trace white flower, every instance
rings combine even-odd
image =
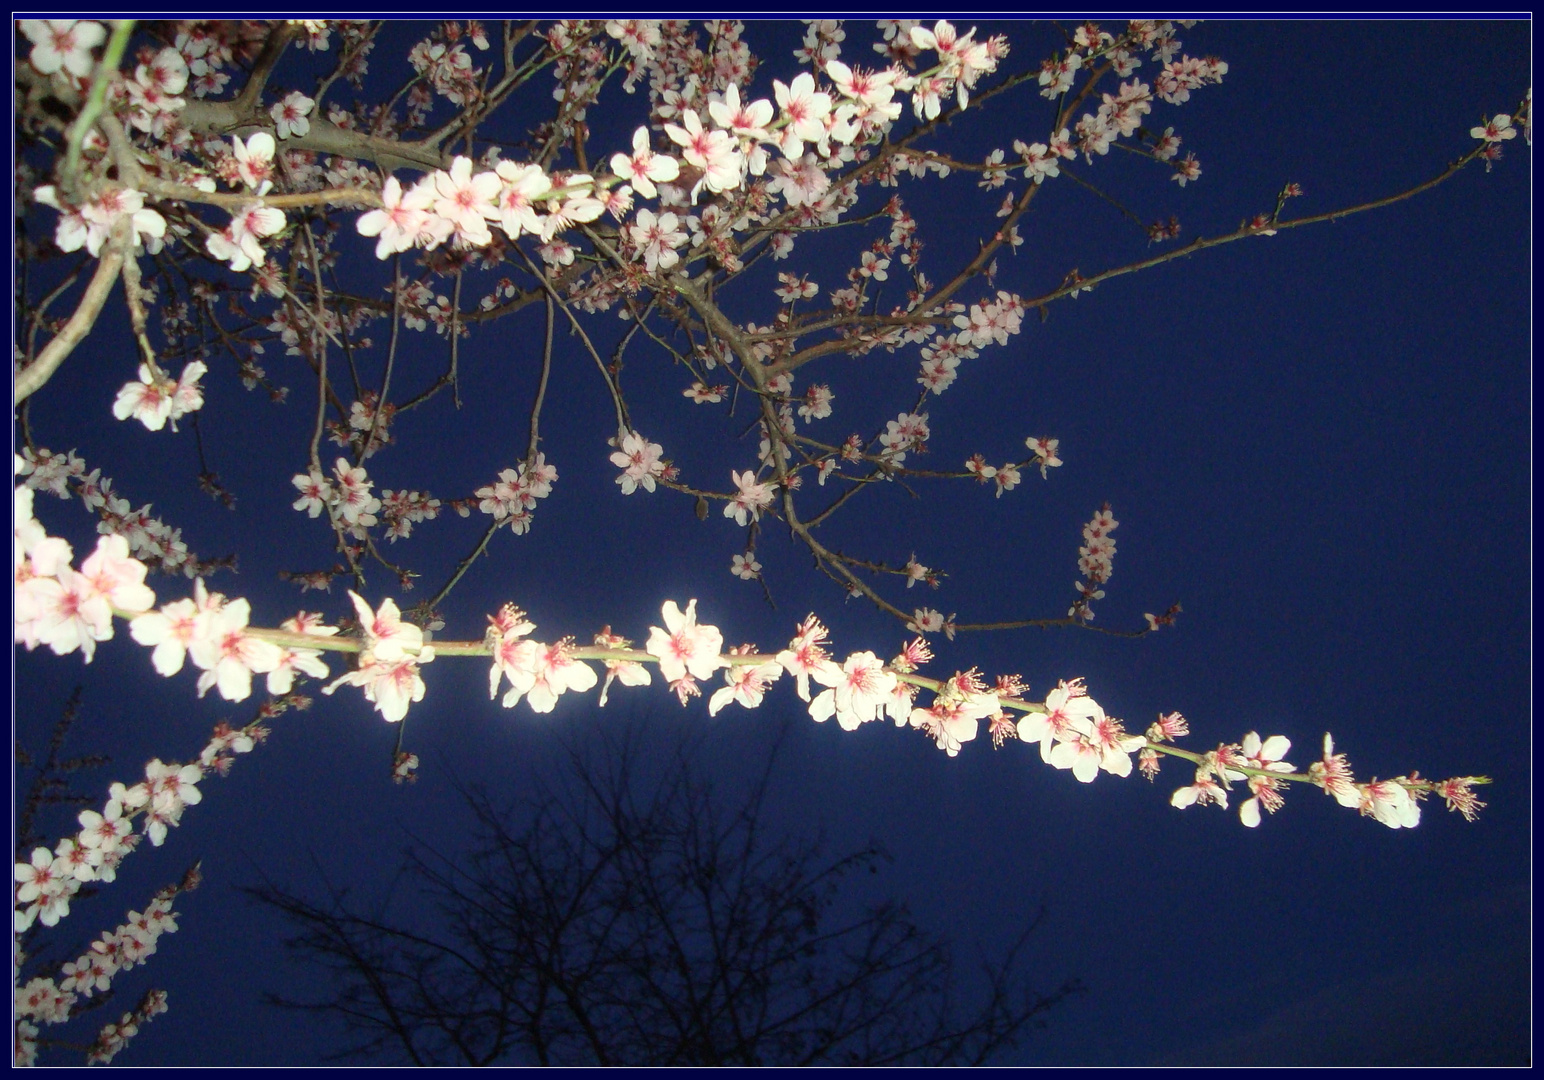
[[[726,686],[715,692],[709,702],[710,716],[714,716],[733,699],[746,708],[755,708],[761,704],[767,686],[781,676],[783,668],[776,662],[770,661],[762,664],[744,664],[732,666],[725,672]]]
[[[250,615],[250,604],[243,598],[227,603],[195,624],[195,634],[188,651],[195,664],[205,671],[198,681],[198,696],[202,698],[210,687],[217,686],[225,700],[244,701],[251,694],[251,678],[254,673],[267,673],[279,665],[281,654],[277,645],[248,636],[245,632]]]
[[[34,45],[29,57],[31,63],[41,74],[50,75],[62,70],[79,78],[84,78],[91,73],[93,62],[91,51],[106,40],[107,34],[101,24],[93,21],[61,20],[21,20],[19,25],[22,32]]]
[[[404,193],[396,177],[388,177],[382,191],[382,208],[361,215],[355,226],[360,235],[380,237],[375,251],[378,259],[410,249],[424,233],[430,216],[427,212],[434,201],[432,193],[428,186],[418,185]],[[439,243],[449,236],[449,227],[448,222]]]
[[[237,172],[242,181],[259,196],[264,195],[272,188],[273,158],[276,146],[273,136],[266,132],[261,131],[253,134],[244,142],[238,137],[232,137],[233,152],[237,162]]]
[[[751,520],[758,520],[762,509],[772,504],[772,487],[766,484],[757,483],[753,471],[747,470],[738,474],[732,470],[731,476],[740,492],[727,503],[724,509],[724,516],[733,518],[739,526],[747,525],[747,516]]]
[[[645,647],[647,652],[657,657],[662,675],[668,683],[677,683],[689,672],[697,679],[709,678],[712,672],[726,663],[721,657],[723,638],[721,632],[714,626],[699,626],[696,621],[694,598],[683,613],[674,601],[666,601],[661,611],[667,628],[653,627]]]
[[[368,651],[379,661],[394,661],[406,655],[419,653],[424,647],[422,630],[415,625],[402,621],[399,608],[391,598],[383,600],[378,610],[372,610],[368,603],[351,589],[349,594],[358,615],[359,626],[367,644]]]
[[[656,490],[655,480],[665,472],[665,466],[662,460],[663,448],[660,444],[651,443],[637,432],[629,432],[621,438],[619,450],[610,455],[611,462],[624,471],[616,480],[625,495],[630,495],[640,487],[651,493]]]
[[[390,661],[383,661],[373,658],[367,653],[361,655],[362,668],[345,675],[324,687],[322,692],[329,695],[340,685],[347,684],[361,686],[367,700],[373,703],[386,721],[395,723],[404,720],[410,702],[419,702],[424,698],[426,687],[419,673],[419,665],[434,660],[433,648],[425,645],[415,657],[403,657]]]
[[[737,554],[732,557],[732,573],[739,578],[746,580],[753,580],[758,577],[762,566],[752,555],[745,555]]]
[[[828,669],[817,669],[810,672],[817,681],[831,688],[817,695],[810,705],[810,715],[818,722],[823,722],[834,714],[843,730],[854,730],[863,723],[878,719],[884,712],[897,681],[894,674],[884,670],[884,664],[874,653],[865,651],[850,655],[839,670],[833,673]]]
[[[679,167],[675,159],[667,155],[652,153],[649,143],[649,131],[647,127],[638,127],[635,132],[632,141],[633,151],[631,155],[619,152],[612,157],[610,163],[612,171],[618,176],[629,181],[635,190],[645,198],[654,198],[657,194],[655,182],[668,183],[677,179],[679,175]]]
[[[303,137],[309,133],[309,124],[308,115],[313,109],[315,102],[298,91],[290,93],[280,102],[271,107],[270,113],[276,125],[277,134],[280,139],[291,137]]]
[[[140,364],[139,369],[139,381],[126,383],[119,391],[112,410],[114,416],[121,421],[133,416],[151,431],[160,431],[170,417],[175,384],[156,378],[147,364]]]

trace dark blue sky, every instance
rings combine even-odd
[[[306,1064],[338,1044],[325,1024],[260,1005],[264,989],[305,997],[320,976],[283,955],[283,925],[236,891],[265,879],[319,896],[325,879],[381,899],[410,840],[453,856],[467,835],[456,784],[480,783],[512,799],[564,760],[563,745],[633,717],[661,741],[689,731],[727,793],[752,776],[791,714],[773,815],[778,828],[825,832],[838,848],[878,839],[896,859],[874,886],[953,939],[964,963],[1011,940],[1016,919],[1047,908],[1030,957],[1042,989],[1075,975],[1088,984],[1021,1053],[1031,1064],[1522,1063],[1531,1053],[1531,561],[1530,150],[1517,138],[1490,174],[1476,166],[1414,200],[1338,222],[1242,242],[1101,285],[963,367],[956,386],[930,403],[932,467],[1019,456],[1025,435],[1058,436],[1066,465],[1001,497],[966,483],[873,490],[831,529],[835,544],[898,564],[910,554],[950,575],[939,592],[891,594],[974,621],[1062,615],[1071,599],[1080,526],[1106,500],[1120,522],[1114,575],[1097,622],[1124,629],[1180,600],[1180,627],[1136,642],[1069,630],[1011,632],[936,641],[933,672],[1019,672],[1039,698],[1060,678],[1085,677],[1096,700],[1137,730],[1171,709],[1189,717],[1196,751],[1256,730],[1292,739],[1291,760],[1304,768],[1329,730],[1359,776],[1490,774],[1489,807],[1472,826],[1429,800],[1418,829],[1391,831],[1302,786],[1256,831],[1216,808],[1172,809],[1167,798],[1190,774],[1171,761],[1154,784],[1102,774],[1091,786],[1044,766],[1032,748],[975,741],[955,760],[886,722],[852,732],[810,722],[784,679],[759,711],[682,709],[660,689],[615,692],[605,714],[569,696],[547,717],[486,701],[484,661],[428,665],[428,698],[409,713],[408,746],[423,758],[421,782],[398,788],[385,777],[395,732],[351,689],[274,723],[274,738],[204,790],[164,848],[134,854],[114,884],[59,926],[61,960],[202,857],[207,885],[179,902],[183,928],[122,982],[123,1008],[151,985],[169,989],[171,1006],[120,1060],[127,1064]],[[1181,35],[1187,53],[1226,59],[1227,80],[1149,118],[1180,133],[1204,174],[1183,190],[1135,156],[1116,153],[1078,170],[1150,220],[1178,215],[1185,239],[1231,231],[1294,180],[1307,191],[1288,213],[1317,214],[1413,187],[1471,148],[1468,128],[1515,105],[1529,84],[1531,25],[1518,22],[1205,23]],[[473,639],[504,600],[528,609],[542,641],[612,627],[642,640],[666,599],[690,599],[728,640],[779,648],[808,610],[822,615],[838,650],[895,654],[905,631],[861,601],[847,601],[772,524],[756,549],[778,608],[727,572],[743,531],[672,493],[619,495],[605,441],[615,425],[591,360],[564,344],[548,392],[542,447],[561,475],[526,537],[503,534],[445,606],[444,638]],[[288,508],[306,459],[315,383],[273,348],[265,366],[294,393],[282,408],[242,389],[229,359],[212,360],[200,422],[207,461],[239,499],[232,514],[197,492],[194,437],[112,421],[109,407],[136,364],[119,300],[31,407],[36,440],[100,466],[136,506],[149,500],[202,556],[239,552],[241,571],[210,586],[252,600],[255,623],[272,626],[299,608],[348,615],[345,592],[301,595],[275,574],[330,565],[328,530]],[[74,750],[113,753],[115,764],[79,779],[89,793],[136,779],[146,758],[190,759],[215,723],[250,711],[194,692],[192,674],[163,681],[123,629],[87,669],[76,655],[17,654],[16,736],[36,747],[75,683],[86,685]],[[461,410],[443,396],[398,423],[398,444],[367,463],[377,485],[462,498],[523,456],[541,323],[536,309],[464,342]],[[1067,181],[1048,181],[996,283],[1026,296],[1150,253],[1147,241],[1110,205]],[[625,376],[635,424],[683,466],[683,480],[721,490],[756,454],[740,420],[680,397],[688,377],[643,347]],[[801,371],[836,390],[832,442],[911,406],[916,347]],[[937,277],[991,227],[1000,196],[958,176],[900,188],[921,225]],[[960,158],[1044,136],[1050,108],[1033,94],[971,113],[944,137]],[[437,584],[483,528],[449,514],[391,550]],[[794,253],[793,267],[829,288],[879,226]],[[411,393],[441,370],[444,339],[409,333],[394,384]],[[87,551],[92,527],[79,505],[38,497],[40,520]],[[764,97],[793,62],[752,28],[747,37],[766,61],[751,94]],[[771,321],[770,292],[756,284],[725,304],[735,318]],[[1006,26],[1020,63],[1049,51],[1048,27]],[[343,237],[343,261],[379,278],[364,237]],[[866,57],[871,28],[852,23],[847,53]],[[375,572],[368,597],[413,600]],[[401,65],[403,48],[381,47],[371,66]],[[186,583],[153,578],[163,603]]]

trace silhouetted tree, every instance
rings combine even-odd
[[[1026,989],[1021,954],[1037,915],[999,959],[984,962],[978,1002],[964,1007],[956,995],[955,964],[946,940],[919,927],[902,903],[887,902],[846,915],[842,901],[853,874],[876,871],[885,854],[873,845],[832,858],[822,842],[768,837],[762,816],[770,769],[742,802],[728,809],[682,751],[657,784],[641,782],[633,744],[604,740],[609,748],[603,760],[574,751],[564,784],[544,787],[520,809],[500,808],[484,793],[464,793],[476,819],[475,842],[459,859],[436,852],[409,851],[406,872],[440,913],[437,926],[403,925],[359,912],[342,889],[320,903],[270,885],[247,891],[291,917],[301,932],[288,943],[297,954],[332,971],[334,990],[312,1001],[271,995],[282,1006],[336,1014],[358,1038],[341,1053],[430,1064],[979,1064],[1014,1046],[1078,985],[1071,980],[1047,996]]]

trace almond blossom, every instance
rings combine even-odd
[[[273,158],[276,146],[273,136],[265,131],[253,133],[244,143],[239,137],[232,137],[232,150],[234,157],[236,174],[243,183],[257,195],[266,195],[272,188],[274,171]]]
[[[734,519],[739,526],[746,526],[748,517],[751,521],[759,520],[761,510],[771,505],[773,497],[771,485],[756,482],[755,475],[750,469],[738,474],[732,470],[731,477],[739,491],[724,507],[724,516]]]
[[[531,680],[525,696],[533,711],[539,713],[552,712],[561,694],[570,690],[584,692],[594,687],[599,680],[593,668],[569,654],[574,642],[572,637],[551,645],[533,643],[530,672]],[[519,696],[512,689],[503,700],[504,707],[511,707]]]
[[[150,431],[159,431],[170,421],[175,432],[177,419],[203,406],[203,396],[199,381],[208,368],[200,361],[193,361],[185,366],[179,380],[160,379],[146,363],[139,366],[139,381],[126,383],[119,391],[112,410],[116,419],[125,420],[131,416],[141,421]]]
[[[739,187],[746,170],[746,161],[727,131],[705,129],[696,111],[687,108],[682,114],[682,125],[664,124],[666,136],[682,148],[682,156],[687,163],[701,170],[701,177],[691,189],[691,201],[695,204],[698,195],[703,187],[716,194]]]
[[[655,480],[664,473],[666,465],[662,460],[663,448],[660,444],[652,443],[635,431],[631,431],[621,437],[619,450],[610,455],[610,461],[624,472],[615,479],[625,495],[630,495],[640,487],[651,493],[656,490]]]
[[[42,20],[24,19],[19,22],[20,31],[34,44],[28,58],[36,70],[47,76],[62,70],[83,80],[91,72],[94,62],[91,50],[107,41],[107,33],[101,24],[93,21],[57,19]]]
[[[649,128],[640,126],[634,133],[632,141],[632,154],[615,153],[610,160],[610,167],[616,175],[628,181],[641,196],[653,199],[658,193],[654,183],[667,183],[676,180],[679,175],[679,166],[675,159],[665,154],[656,154],[650,149]]]
[[[804,72],[795,77],[788,86],[775,79],[773,84],[776,101],[786,125],[781,132],[780,149],[787,158],[797,160],[804,155],[803,142],[821,143],[826,139],[825,121],[832,109],[832,99],[828,94],[816,91],[814,79],[810,73]]]
[[[500,215],[495,203],[502,188],[499,176],[493,172],[472,173],[473,161],[466,156],[456,156],[449,171],[438,170],[431,174],[434,193],[433,211],[454,226],[456,238],[468,248],[485,247],[492,239],[487,223],[489,219],[499,219]]]
[[[1419,824],[1420,806],[1414,794],[1396,779],[1356,785],[1360,798],[1358,808],[1364,816],[1370,816],[1391,828],[1412,828]]]
[[[497,217],[503,230],[511,240],[523,234],[542,235],[552,239],[545,231],[542,220],[536,213],[535,204],[551,191],[553,183],[538,164],[519,165],[513,162],[501,161],[495,166],[495,174],[500,183],[496,199]]]
[[[400,609],[391,598],[384,599],[378,609],[373,610],[367,602],[351,589],[349,595],[358,616],[360,630],[365,640],[368,652],[381,661],[396,660],[406,655],[419,653],[424,647],[422,629],[401,619]],[[321,628],[314,632],[324,633],[329,629],[336,633],[335,628]]]
[[[266,688],[270,695],[283,695],[291,692],[296,671],[317,679],[326,678],[330,673],[318,650],[279,645],[280,655],[278,663],[267,675]],[[309,614],[302,611],[295,617],[285,620],[280,629],[293,633],[300,633],[321,637],[329,637],[338,634],[338,627],[325,625],[320,615]]]
[[[675,214],[666,212],[657,216],[649,209],[640,209],[633,224],[628,227],[628,233],[637,249],[643,257],[646,269],[651,273],[670,269],[679,263],[680,257],[676,249],[686,243],[688,236],[679,230],[680,219]]]
[[[249,636],[246,631],[250,615],[250,602],[242,598],[224,604],[195,624],[195,636],[189,646],[188,652],[194,663],[205,672],[198,680],[197,688],[200,699],[212,687],[217,687],[226,700],[241,701],[250,696],[252,674],[271,672],[280,663],[281,655],[279,647],[270,642]]]
[[[751,555],[735,554],[732,558],[731,571],[735,576],[747,581],[757,579],[763,566]]]
[[[367,651],[360,655],[360,667],[322,688],[322,694],[331,695],[339,685],[355,685],[361,687],[367,700],[373,703],[386,721],[396,723],[404,720],[410,704],[423,700],[426,688],[419,672],[419,665],[434,660],[434,652],[432,646],[423,646],[414,656],[399,656],[393,660],[382,660]]]
[[[139,367],[139,381],[126,383],[120,390],[113,406],[113,415],[120,420],[125,420],[132,416],[140,421],[150,431],[160,431],[170,417],[174,384],[157,376],[148,365],[141,363]]]
[[[1070,741],[1085,732],[1093,730],[1095,724],[1105,720],[1104,710],[1088,696],[1082,678],[1063,681],[1047,695],[1044,704],[1045,712],[1029,712],[1018,723],[1018,735],[1023,742],[1039,742],[1042,760],[1050,764],[1053,746],[1059,742]]]
[[[1101,709],[1095,714],[1069,717],[1065,730],[1067,737],[1051,750],[1048,762],[1058,769],[1070,769],[1080,782],[1091,783],[1100,769],[1122,777],[1130,775],[1132,764],[1129,755],[1146,745],[1143,736],[1126,734],[1120,721],[1105,715]]]
[[[278,208],[253,204],[238,211],[224,230],[210,234],[204,245],[213,257],[230,262],[232,272],[240,272],[264,265],[267,256],[261,240],[279,233],[284,229],[286,221],[284,212]]]
[[[696,600],[692,599],[683,613],[673,601],[665,601],[661,611],[666,628],[651,627],[645,650],[658,659],[662,676],[668,683],[678,683],[688,672],[697,679],[705,679],[726,663],[719,655],[723,646],[723,637],[717,627],[697,624],[695,608]]]
[[[527,620],[523,611],[512,604],[505,604],[496,615],[488,617],[489,627],[485,635],[485,641],[491,650],[493,661],[489,675],[489,698],[496,696],[500,684],[507,676],[512,686],[503,707],[512,707],[534,683],[534,659],[537,643],[521,639],[535,629],[535,624]]]
[[[336,460],[334,472],[337,484],[336,509],[341,520],[349,525],[363,528],[377,524],[376,513],[381,507],[381,501],[371,493],[372,483],[363,467],[351,466],[346,458],[340,457]]]
[[[309,114],[316,103],[298,91],[290,93],[281,101],[272,106],[270,114],[275,123],[276,131],[280,139],[306,136],[310,129]]]
[[[1028,437],[1025,444],[1035,456],[1043,479],[1047,477],[1047,469],[1051,467],[1060,467],[1063,463],[1056,452],[1060,441],[1054,438],[1048,438]]]
[[[387,179],[381,193],[382,207],[363,214],[357,219],[356,229],[362,236],[379,236],[375,257],[384,260],[389,254],[407,251],[423,236],[429,217],[427,212],[433,203],[433,195],[427,187],[418,185],[404,193],[399,182],[394,176]],[[449,236],[448,223],[446,233],[440,238],[441,242]]]
[[[183,669],[187,651],[197,637],[206,632],[200,622],[207,626],[209,616],[218,611],[223,602],[223,597],[208,594],[203,579],[194,580],[195,598],[181,599],[162,606],[159,611],[148,611],[130,620],[130,633],[139,644],[154,647],[152,662],[157,672],[168,678]]]
[[[84,246],[93,257],[99,257],[115,222],[123,215],[130,215],[133,231],[133,243],[137,247],[143,243],[148,250],[159,250],[159,244],[166,231],[166,221],[158,211],[143,207],[144,194],[132,188],[107,187],[83,207],[77,209],[61,202],[53,184],[35,188],[33,195],[37,202],[58,210],[61,215],[54,240],[62,251],[71,252]]]
[[[652,675],[643,664],[632,661],[607,659],[605,663],[606,675],[597,704],[603,707],[606,703],[608,690],[614,680],[625,686],[650,685]],[[632,644],[629,639],[612,634],[609,625],[595,635],[594,644],[607,649],[626,649]]]
[[[828,631],[815,615],[811,614],[804,619],[788,648],[778,653],[776,659],[795,679],[797,693],[803,701],[810,702],[809,680],[812,675],[824,686],[834,686],[841,675],[841,668],[833,662],[825,647]]]
[[[740,664],[730,666],[724,673],[726,686],[715,692],[709,701],[709,714],[714,717],[727,704],[734,701],[746,708],[756,708],[761,704],[767,687],[781,676],[783,669],[777,661],[769,661],[759,664]],[[747,646],[731,651],[731,655],[746,655],[754,652],[753,646]]]
[[[971,741],[978,735],[980,719],[1000,714],[1001,708],[996,694],[988,693],[974,670],[958,674],[944,685],[928,709],[911,709],[905,714],[910,725],[920,729],[935,740],[937,746],[951,757],[957,756],[964,742]]]
[[[878,719],[886,710],[888,697],[895,691],[896,676],[885,669],[883,662],[874,653],[865,651],[850,655],[837,673],[823,667],[809,672],[817,681],[829,687],[811,701],[809,711],[813,719],[821,723],[835,714],[843,730],[855,730],[863,723]]]
[[[1237,778],[1246,780],[1252,797],[1240,805],[1239,811],[1241,823],[1250,828],[1258,827],[1261,820],[1260,809],[1273,813],[1283,805],[1283,799],[1279,792],[1286,784],[1269,776],[1237,774]],[[1290,741],[1283,736],[1271,736],[1262,742],[1257,732],[1250,731],[1241,740],[1241,749],[1248,765],[1268,772],[1289,773],[1294,772],[1294,766],[1282,759],[1290,749]]]

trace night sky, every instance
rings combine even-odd
[[[1281,812],[1248,831],[1233,810],[1168,805],[1192,770],[1170,758],[1155,784],[1103,774],[1085,786],[1019,744],[994,753],[984,733],[955,759],[887,721],[849,732],[811,722],[785,677],[759,710],[682,708],[660,687],[566,696],[550,716],[487,701],[485,660],[428,664],[428,697],[408,713],[407,746],[423,760],[418,784],[394,786],[387,773],[397,733],[352,688],[275,721],[273,738],[203,790],[162,849],[144,847],[52,933],[61,962],[201,857],[206,885],[178,901],[182,928],[122,982],[113,1018],[152,985],[169,990],[170,1006],[118,1060],[125,1065],[314,1063],[342,1043],[328,1022],[263,1006],[263,991],[320,996],[319,974],[284,955],[285,924],[237,890],[269,881],[320,900],[331,882],[368,904],[386,898],[409,843],[454,857],[468,835],[461,784],[513,801],[603,728],[633,725],[661,755],[685,735],[728,798],[757,773],[785,727],[770,823],[847,848],[877,839],[895,858],[865,891],[906,901],[922,925],[949,935],[967,972],[1044,906],[1028,965],[1041,990],[1078,976],[1089,990],[1060,1008],[1015,1059],[1032,1064],[1522,1064],[1531,1058],[1531,574],[1530,151],[1518,137],[1489,174],[1478,164],[1416,199],[1340,221],[1238,243],[1103,284],[962,367],[959,382],[930,403],[930,468],[1022,458],[1025,435],[1057,436],[1065,465],[1002,496],[966,481],[877,486],[831,526],[830,544],[899,566],[911,554],[948,575],[939,591],[880,586],[899,607],[930,606],[968,621],[1062,616],[1071,602],[1081,525],[1107,500],[1119,522],[1114,572],[1096,624],[1124,630],[1180,601],[1180,625],[1135,642],[1067,628],[936,637],[930,674],[1018,672],[1038,700],[1062,678],[1084,677],[1095,700],[1139,732],[1161,712],[1182,711],[1199,752],[1252,731],[1288,736],[1299,769],[1316,758],[1327,730],[1361,778],[1489,774],[1475,825],[1429,800],[1416,830],[1390,830],[1296,784]],[[1531,25],[1517,22],[1204,23],[1180,34],[1186,53],[1226,59],[1228,76],[1179,107],[1157,104],[1148,126],[1173,126],[1204,171],[1183,190],[1151,162],[1120,152],[1072,168],[1150,221],[1179,216],[1182,242],[1233,230],[1293,181],[1306,190],[1286,214],[1313,215],[1411,188],[1469,150],[1481,117],[1512,111],[1529,85]],[[612,628],[642,641],[666,600],[688,601],[732,643],[780,649],[810,610],[830,626],[838,659],[863,648],[892,657],[909,634],[863,600],[848,601],[771,522],[756,548],[774,602],[728,573],[745,531],[675,493],[620,495],[605,443],[616,426],[592,361],[561,335],[541,436],[560,478],[524,537],[503,532],[445,605],[443,639],[474,639],[505,600],[528,610],[540,641]],[[233,513],[198,492],[195,436],[112,420],[112,399],[137,366],[119,293],[93,334],[31,405],[34,439],[103,469],[136,506],[150,501],[201,556],[239,553],[240,574],[216,574],[209,587],[252,601],[254,625],[275,626],[298,608],[351,615],[344,584],[303,596],[276,573],[331,565],[330,531],[289,508],[306,461],[316,385],[299,360],[270,347],[265,367],[293,396],[283,407],[243,388],[228,357],[213,358],[199,421],[206,461],[238,499]],[[111,781],[135,782],[148,758],[191,760],[217,721],[246,722],[254,705],[195,698],[191,671],[164,681],[122,625],[94,660],[17,651],[15,736],[39,747],[74,684],[86,686],[72,751],[112,753],[114,764],[75,778],[99,803]],[[397,443],[366,463],[375,485],[463,498],[523,457],[542,326],[539,305],[462,343],[460,411],[445,394],[397,423]],[[1113,206],[1072,182],[1048,181],[1015,257],[1002,256],[996,285],[1029,296],[1160,250]],[[624,376],[635,425],[681,466],[684,481],[720,490],[756,457],[747,413],[685,400],[689,376],[643,345]],[[816,437],[873,431],[915,402],[916,346],[806,367],[796,384],[830,383],[836,408]],[[961,175],[902,184],[938,279],[995,226],[1001,195]],[[1051,106],[1031,93],[973,108],[940,142],[965,161],[1044,137]],[[485,525],[447,514],[389,550],[437,587]],[[795,250],[791,268],[831,288],[887,222],[849,228]],[[406,331],[395,384],[414,393],[442,370],[445,339]],[[749,96],[793,74],[787,26],[747,32],[764,63]],[[639,123],[643,100],[607,90],[592,146],[609,148]],[[93,530],[79,503],[37,496],[39,520],[86,553]],[[774,271],[763,265],[725,304],[736,319],[771,322]],[[338,246],[368,295],[386,279],[367,238],[345,234]],[[1049,26],[1010,23],[1011,69],[1049,54]],[[852,22],[844,60],[870,63],[871,24]],[[406,36],[372,55],[372,72],[404,70]],[[366,596],[416,601],[377,569]],[[151,577],[161,603],[186,595],[186,580]],[[386,320],[364,369],[378,376]],[[619,322],[609,313],[592,322],[609,341]]]

